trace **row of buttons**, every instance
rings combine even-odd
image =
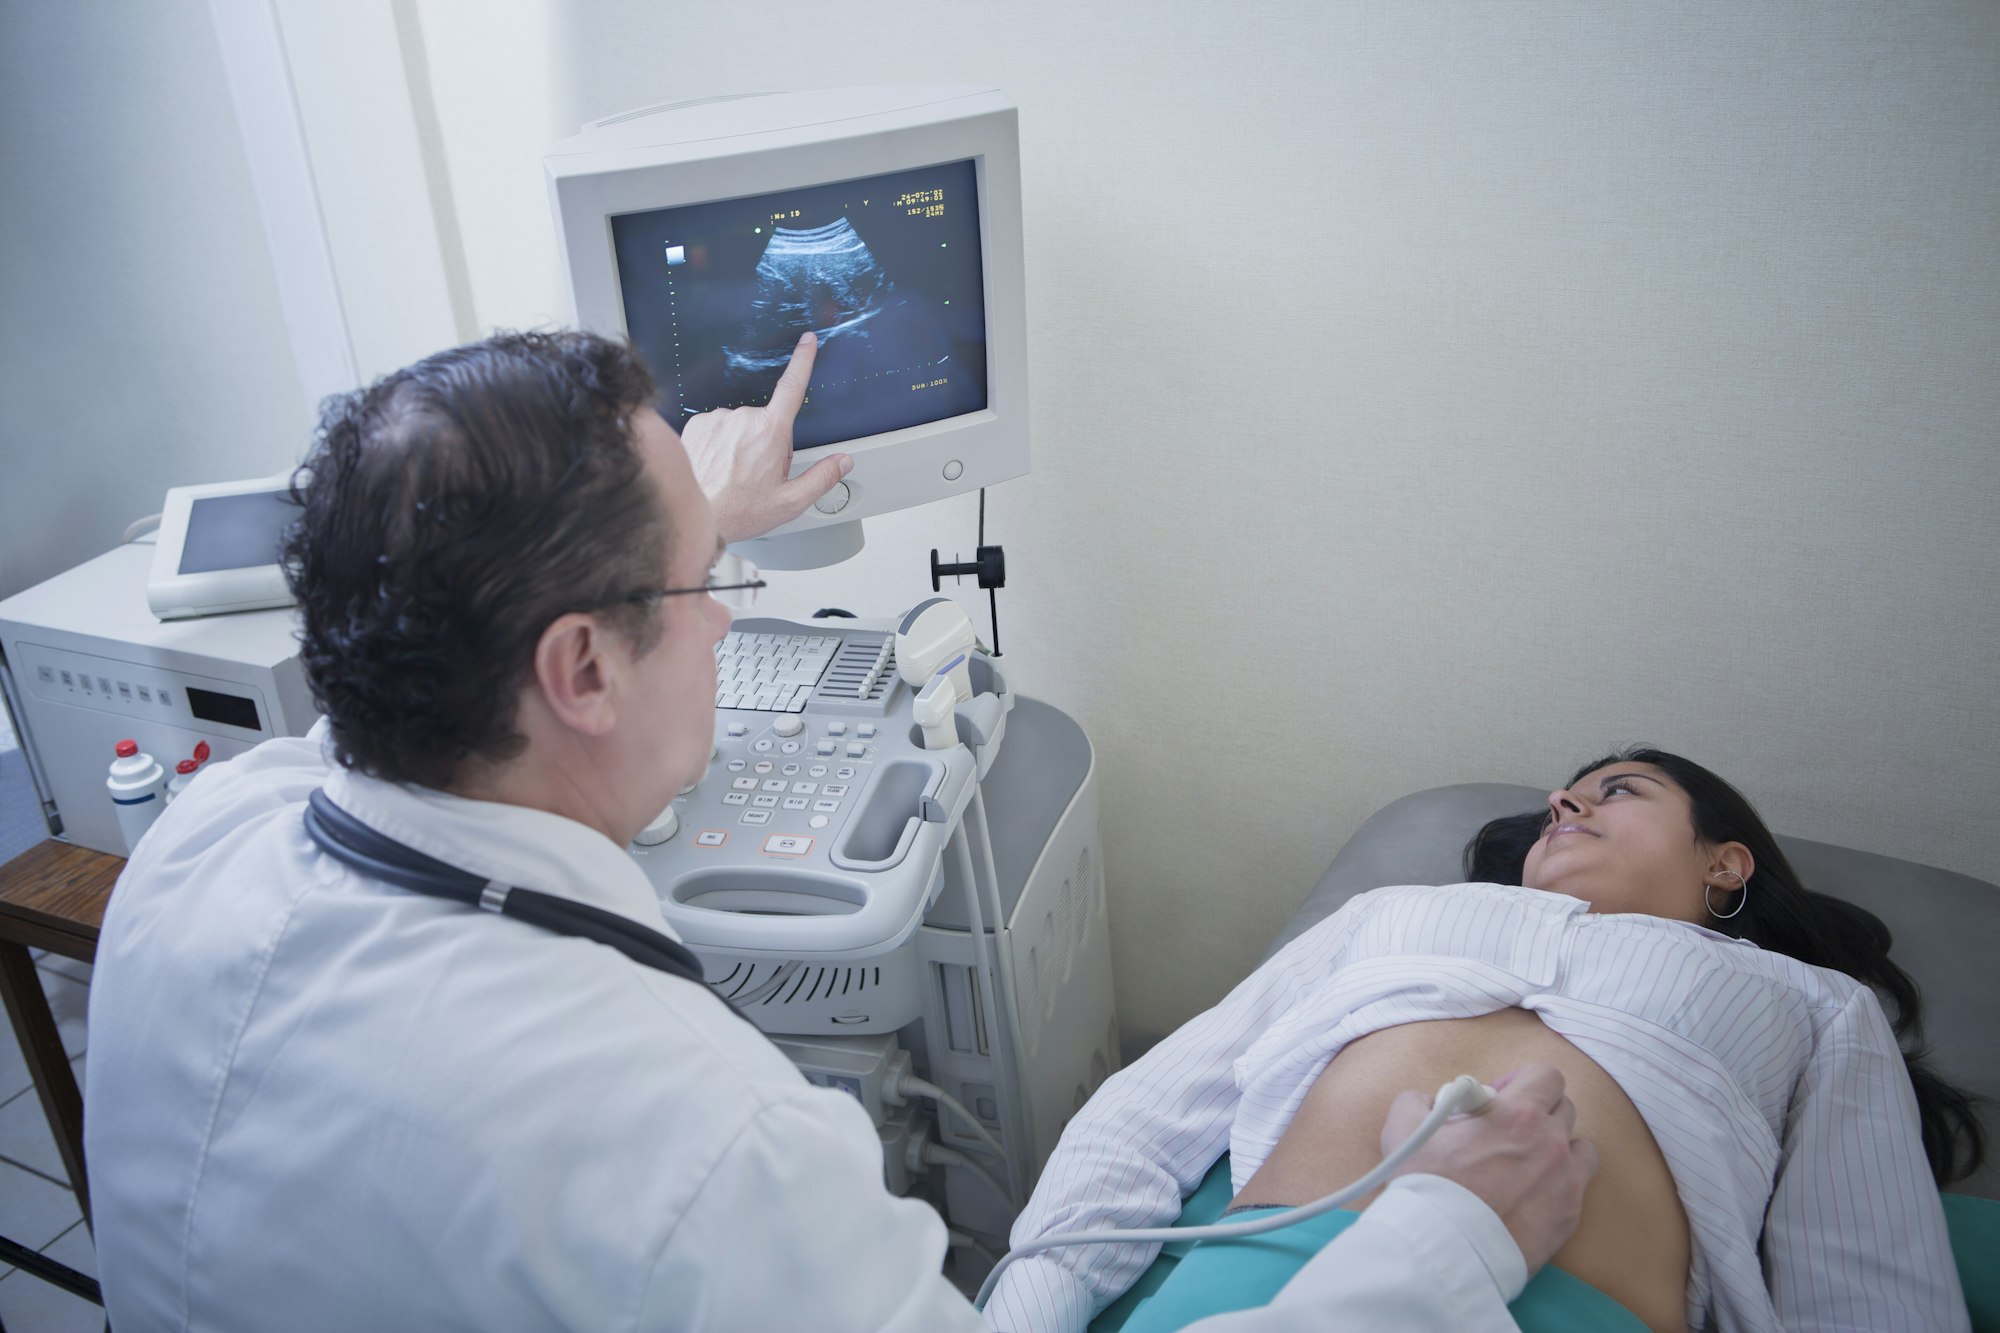
[[[817,650],[823,646],[838,644],[838,636],[800,633],[754,632],[731,630],[717,648],[718,657],[727,652],[741,652],[747,650],[758,653],[787,648],[798,651],[810,648]]]
[[[735,806],[749,806],[757,808],[781,808],[804,811],[809,805],[814,811],[829,813],[837,811],[840,803],[840,796],[820,796],[815,798],[809,793],[788,796],[772,793],[753,793],[735,791],[722,795],[721,804]],[[812,784],[799,784],[808,787]]]
[[[728,771],[740,773],[747,768],[759,775],[768,775],[775,770],[787,777],[793,777],[804,771],[809,776],[816,779],[825,777],[829,770],[826,764],[814,764],[808,769],[802,769],[802,765],[796,762],[788,762],[779,767],[768,761],[757,761],[754,766],[739,758],[730,760],[727,765]],[[832,770],[834,776],[844,781],[853,779],[858,771],[851,765],[842,765]]]
[[[799,684],[782,690],[775,689],[735,691],[731,690],[719,692],[716,707],[768,712],[802,712],[809,701],[812,688],[811,684]]]
[[[42,683],[54,685],[59,678],[62,685],[102,694],[108,698],[114,693],[129,703],[135,697],[135,688],[131,683],[123,681],[113,682],[111,678],[80,673],[43,664],[38,666],[38,678]],[[150,685],[141,684],[136,687],[137,701],[171,707],[173,702],[167,689],[163,688],[156,693]]]
[[[797,736],[805,727],[801,719],[786,717],[772,724],[773,730],[781,737]],[[860,740],[874,740],[879,733],[879,727],[873,723],[863,723],[856,726],[855,733]],[[726,725],[726,734],[731,738],[739,739],[747,735],[750,729],[749,724],[738,721],[732,721]],[[827,724],[827,736],[833,738],[846,737],[848,726],[845,722],[835,721]]]
[[[820,784],[812,781],[804,781],[789,783],[783,779],[766,780],[760,783],[758,779],[747,777],[733,780],[731,785],[734,793],[754,792],[760,790],[767,793],[785,793],[788,787],[792,794],[805,796],[814,795],[820,790]],[[824,788],[824,795],[837,798],[847,794],[848,788],[845,784],[827,783]]]
[[[748,797],[740,793],[731,793],[724,796],[723,804],[741,805],[748,801],[753,807],[744,810],[739,821],[747,825],[763,825],[769,823],[774,813],[780,809],[793,812],[812,811],[807,821],[808,826],[816,830],[827,828],[833,814],[838,812],[840,801],[836,799],[763,796]]]
[[[775,811],[780,808],[789,811],[803,811],[809,807],[819,815],[831,815],[840,808],[840,797],[821,797],[816,801],[807,797],[751,797],[739,791],[733,791],[722,798],[722,805],[749,805],[761,811]]]
[[[801,753],[805,743],[797,739],[775,741],[769,737],[761,737],[749,746],[753,753],[766,754],[774,752],[789,756]],[[847,742],[845,749],[845,757],[859,759],[867,758],[871,747],[861,741]],[[840,747],[834,740],[821,740],[815,744],[815,754],[819,757],[832,757]]]
[[[762,851],[770,855],[798,857],[808,854],[815,840],[810,837],[796,835],[770,834],[763,842]],[[699,832],[694,840],[696,846],[706,848],[719,848],[727,843],[729,834],[723,830],[704,830]]]

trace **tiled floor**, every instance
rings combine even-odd
[[[0,1024],[0,1233],[75,1269],[96,1276],[93,1248],[12,1031]],[[0,1321],[10,1333],[97,1333],[105,1327],[101,1309],[23,1272],[7,1268],[0,1277]],[[78,1081],[82,1083],[88,967],[64,958],[43,955],[37,960],[44,987]]]

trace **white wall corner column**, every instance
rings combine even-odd
[[[256,196],[286,324],[309,416],[324,396],[352,389],[360,380],[336,280],[308,153],[301,129],[277,17],[269,0],[211,0],[211,14]]]
[[[249,163],[295,359],[312,412],[326,395],[343,392],[446,346],[469,339],[473,326],[447,178],[440,162],[427,94],[428,76],[416,17],[389,0],[359,0],[336,7],[286,0],[211,0],[211,10]]]

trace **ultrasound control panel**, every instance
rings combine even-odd
[[[740,621],[718,652],[718,701],[715,719],[715,742],[707,773],[674,802],[675,830],[664,842],[629,848],[660,893],[663,913],[686,943],[706,958],[792,958],[801,954],[864,957],[899,944],[914,928],[942,884],[940,857],[949,834],[971,798],[977,762],[965,747],[927,752],[909,713],[914,694],[894,671],[893,636],[878,630],[839,631],[766,619]],[[786,683],[770,689],[744,680],[775,675]]]

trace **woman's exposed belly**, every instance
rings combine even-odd
[[[1596,1144],[1601,1163],[1584,1196],[1581,1222],[1573,1238],[1554,1256],[1553,1264],[1616,1298],[1655,1330],[1683,1331],[1690,1248],[1688,1223],[1664,1158],[1636,1108],[1604,1070],[1525,1009],[1509,1009],[1478,1017],[1417,1022],[1379,1031],[1346,1044],[1318,1078],[1275,1148],[1234,1202],[1303,1205],[1356,1179],[1381,1161],[1380,1137],[1390,1104],[1401,1091],[1414,1088],[1428,1093],[1462,1072],[1488,1082],[1531,1061],[1552,1064],[1565,1075],[1567,1094],[1577,1109],[1576,1134]],[[1372,1194],[1348,1206],[1365,1206]]]

